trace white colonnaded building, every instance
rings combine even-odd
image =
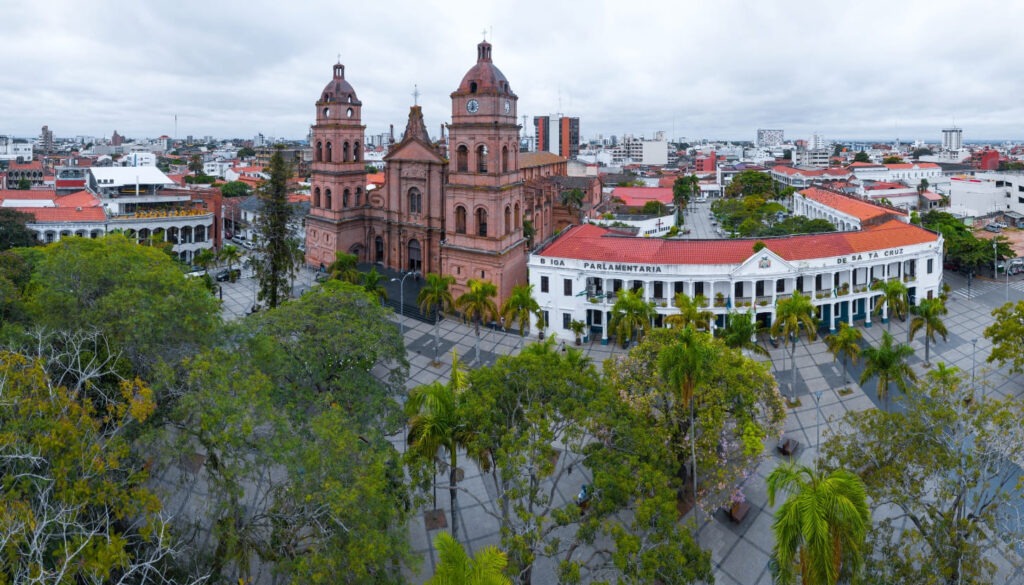
[[[812,299],[821,326],[835,332],[841,322],[871,326],[880,293],[870,286],[880,280],[901,279],[908,287],[911,304],[939,295],[942,281],[943,236],[912,224],[904,212],[812,186],[794,195],[793,212],[813,218],[829,218],[842,232],[764,238],[714,239],[710,240],[641,238],[593,225],[572,226],[550,243],[530,256],[529,279],[549,330],[568,340],[571,321],[584,321],[588,334],[607,344],[611,336],[608,326],[619,290],[638,291],[656,310],[655,326],[663,325],[664,317],[679,312],[673,302],[676,294],[705,297],[717,327],[724,326],[728,314],[751,311],[762,325],[772,324],[778,302],[791,297],[796,290]],[[887,322],[887,307],[883,307],[880,320]]]

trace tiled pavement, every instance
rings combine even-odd
[[[857,383],[863,363],[850,369],[850,384],[845,384],[841,364],[835,363],[820,339],[814,342],[799,341],[795,353],[797,372],[796,395],[803,404],[790,410],[785,426],[785,436],[798,439],[801,446],[793,457],[808,464],[814,460],[818,437],[846,413],[878,406],[873,380],[862,389]],[[773,511],[767,507],[765,479],[783,458],[770,444],[765,460],[743,487],[752,508],[741,524],[733,524],[722,511],[709,518],[701,516],[700,545],[711,550],[716,583],[723,585],[771,584],[768,561],[773,542],[771,528]],[[948,272],[946,278],[954,288],[945,322],[950,332],[949,341],[931,344],[931,363],[945,362],[970,373],[973,367],[977,381],[986,385],[997,396],[1021,396],[1020,377],[1009,377],[1005,370],[984,363],[991,346],[983,336],[983,329],[992,322],[991,310],[1003,303],[1006,294],[1012,301],[1024,298],[1020,279],[1002,283],[975,280],[968,296],[964,280]],[[472,329],[451,318],[440,321],[440,366],[433,366],[434,349],[434,326],[405,317],[404,326],[410,364],[409,388],[437,380],[446,381],[450,373],[451,349],[456,348],[464,364],[471,367],[492,363],[498,355],[517,353],[522,344],[536,341],[535,336],[522,339],[516,334],[481,328],[479,340],[480,354],[476,359],[477,338]],[[466,476],[460,484],[460,540],[472,554],[485,545],[499,544],[499,526],[493,513],[494,485],[473,464],[460,457]],[[431,543],[438,530],[429,530],[420,514],[410,524],[410,538],[414,551],[424,559],[418,574],[409,575],[412,583],[423,583],[432,573],[436,557]],[[225,314],[241,315],[251,306],[252,280],[243,278],[241,282],[226,285]],[[788,347],[770,348],[770,361],[785,396],[790,394],[792,369]],[[606,358],[625,353],[622,349],[596,342],[584,344],[581,349],[599,367]],[[996,582],[1024,581],[1024,574],[1006,559],[999,557],[1000,573]],[[577,471],[555,497],[565,503],[587,478]],[[868,329],[860,325],[866,343],[876,344],[889,326],[877,322]],[[920,336],[912,342],[917,354],[910,361],[919,373],[923,371],[924,342]],[[539,561],[534,582],[549,582],[552,568]],[[908,324],[896,321],[891,324],[892,335],[905,342]],[[447,490],[438,490],[437,504],[449,519]],[[555,333],[556,343],[573,343],[571,331]],[[312,273],[307,271],[298,279],[297,289],[312,284]],[[392,438],[399,449],[404,448],[401,434]],[[846,386],[853,392],[842,396],[836,391]]]

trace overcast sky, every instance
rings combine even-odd
[[[562,114],[581,117],[581,136],[668,133],[671,137],[753,140],[757,128],[782,128],[788,140],[811,136],[940,141],[940,129],[954,123],[964,129],[964,139],[1024,139],[1024,2],[783,1],[562,1],[508,0],[500,2],[349,0],[215,1],[0,0],[4,80],[0,85],[0,134],[31,137],[46,123],[59,136],[110,136],[115,129],[129,137],[168,135],[185,135],[250,138],[256,134],[304,139],[314,116],[314,104],[339,56],[362,103],[367,134],[403,129],[416,84],[431,135],[450,117],[450,94],[476,60],[476,46],[487,29],[494,59],[519,97],[519,115]]]

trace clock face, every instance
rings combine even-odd
[[[466,108],[469,113],[474,113],[478,112],[479,108],[479,102],[475,99],[471,99],[466,103]]]
[[[508,115],[511,111],[511,103],[510,101],[506,99],[504,103],[504,112]]]

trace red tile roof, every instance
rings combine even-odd
[[[100,206],[100,200],[89,192],[83,190],[77,192],[54,199],[55,203],[58,207],[95,207]]]
[[[658,187],[615,187],[612,192],[612,197],[617,197],[623,201],[625,205],[633,207],[641,207],[646,203],[650,201],[658,201],[664,204],[671,204],[673,197],[672,188]]]
[[[796,261],[875,251],[937,241],[938,235],[918,227],[893,219],[863,231],[803,235],[763,239],[681,240],[625,236],[608,229],[589,224],[573,227],[541,252],[539,256],[550,258],[564,258],[600,262],[618,262],[636,264],[672,264],[695,265],[740,264],[755,254],[752,247],[756,241],[763,241],[768,249],[788,261]]]
[[[6,199],[29,200],[51,200],[55,199],[56,195],[55,191],[51,190],[0,190],[0,201]]]
[[[84,207],[80,208],[74,207],[56,207],[54,208],[25,208],[19,210],[34,216],[37,222],[102,222],[106,220],[106,215],[102,207]]]
[[[859,219],[863,222],[889,215],[902,215],[901,212],[821,189],[813,187],[799,191],[799,194],[803,195],[809,199],[816,201],[833,209]]]

